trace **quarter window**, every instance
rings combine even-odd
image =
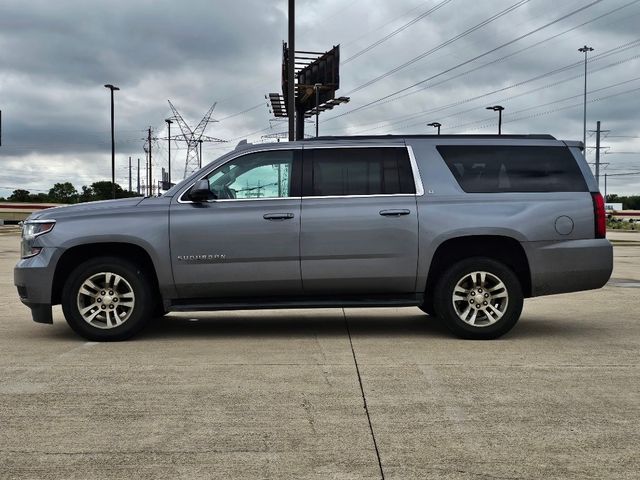
[[[406,148],[374,148],[321,148],[305,150],[305,174],[307,189],[306,195],[315,196],[376,195],[381,194],[415,194],[415,185]]]
[[[564,147],[532,146],[449,146],[437,146],[438,151],[463,190],[470,193],[509,192],[567,192],[586,191],[587,187],[576,161],[568,148]]]
[[[215,194],[218,199],[282,198],[291,196],[292,175],[294,151],[280,150],[273,151],[252,153],[232,160],[213,172],[208,178],[211,191]]]

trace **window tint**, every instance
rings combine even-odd
[[[308,190],[305,195],[320,196],[366,195],[387,194],[415,194],[415,186],[410,163],[406,148],[320,148],[305,150],[305,175]]]
[[[211,191],[220,199],[276,198],[291,196],[291,189],[293,161],[293,151],[277,150],[279,151],[259,152],[242,156],[227,163],[212,173],[208,178]]]
[[[567,147],[501,146],[438,146],[437,149],[463,190],[472,193],[501,192],[518,192],[587,191],[587,186],[576,162]]]

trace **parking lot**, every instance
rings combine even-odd
[[[54,308],[54,326],[35,324],[19,301],[13,285],[12,269],[18,257],[19,237],[11,230],[0,234],[0,478],[69,479],[111,478],[418,479],[463,478],[637,478],[640,470],[640,234],[610,233],[615,245],[615,268],[612,280],[601,290],[526,300],[521,322],[501,340],[483,342],[455,340],[437,321],[414,308],[250,311],[170,315],[157,321],[132,341],[117,343],[88,343],[68,329],[59,307]]]

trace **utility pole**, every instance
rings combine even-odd
[[[607,173],[605,173],[604,176],[604,196],[605,204],[607,201]]]
[[[151,127],[149,127],[148,132],[148,169],[148,186],[149,196],[153,196],[153,191],[152,170],[152,148],[151,141],[152,143],[151,134]]]
[[[203,140],[201,139],[198,140],[199,144],[199,168],[202,168],[202,148]]]
[[[129,156],[129,187],[128,189],[130,193],[132,190],[132,169],[131,160],[131,156]]]
[[[140,194],[140,160],[138,157],[137,162],[137,193]]]
[[[171,124],[173,123],[171,119],[165,119],[166,124],[167,122],[168,132],[168,137],[167,135],[168,141],[168,178],[169,188],[171,185]]]
[[[115,182],[115,148],[114,125],[114,91],[119,90],[119,88],[109,84],[103,85],[110,90],[111,109],[111,131],[112,169],[112,198],[115,199],[116,197]]]
[[[587,59],[588,53],[594,50],[593,48],[586,45],[585,45],[577,50],[584,53],[584,95],[583,118],[583,145],[585,149],[585,155],[586,153],[586,127],[587,93]]]
[[[0,109],[0,146],[2,146],[2,112]]]
[[[288,29],[287,78],[288,90],[287,95],[288,115],[289,137],[289,141],[294,141],[296,136],[295,123],[295,0],[288,0]],[[304,122],[304,117],[297,120]]]
[[[440,129],[442,125],[441,123],[437,122],[433,122],[426,125],[432,127],[437,128],[437,135],[440,135]]]
[[[601,126],[601,122],[597,120],[596,137],[596,141],[595,164],[595,177],[598,189],[599,190],[600,183],[599,182],[600,158],[600,148]]]

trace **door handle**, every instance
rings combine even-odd
[[[378,213],[382,216],[390,216],[397,217],[401,216],[408,215],[410,214],[410,210],[406,209],[389,209],[387,210],[382,210]]]
[[[283,220],[295,218],[293,213],[267,213],[269,214],[264,214],[263,217],[266,220]]]

